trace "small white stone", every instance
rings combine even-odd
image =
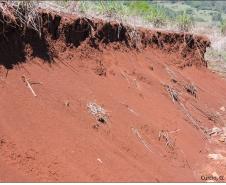
[[[207,156],[211,159],[216,160],[223,160],[225,158],[220,154],[210,154]]]
[[[224,112],[225,111],[225,107],[223,106],[219,109]]]
[[[103,163],[103,161],[99,158],[97,158],[97,161],[101,163]]]
[[[223,142],[225,142],[226,140],[225,136],[221,136],[218,140],[218,141]]]
[[[212,132],[218,132],[216,133],[223,131],[221,129],[217,127],[213,127],[212,130]]]
[[[70,106],[70,103],[67,99],[64,103],[65,106],[68,107]]]
[[[221,129],[217,127],[213,127],[211,130],[211,133],[208,135],[217,135],[223,131]]]

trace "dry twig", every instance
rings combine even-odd
[[[164,139],[166,143],[166,146],[173,150],[174,150],[175,142],[173,141],[172,140],[169,135],[167,131],[163,131],[163,130],[159,132],[159,141],[162,139]]]
[[[38,2],[30,1],[1,1],[0,4],[0,11],[2,14],[2,20],[0,20],[3,24],[12,25],[10,26],[15,25],[25,28],[23,29],[30,28],[36,31],[39,35],[41,37],[42,18],[41,17],[38,11]],[[3,29],[3,33],[4,35],[4,31]]]
[[[26,84],[27,86],[35,97],[38,96],[36,94],[32,88],[30,83],[24,75],[23,74],[22,79]]]

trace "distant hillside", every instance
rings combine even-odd
[[[161,4],[162,6],[166,7],[171,10],[177,13],[180,13],[184,11],[193,17],[196,22],[200,22],[207,23],[215,25],[220,26],[220,22],[222,22],[226,17],[226,5],[225,1],[176,1],[173,0],[169,1],[165,1],[159,2],[156,1],[157,4]]]

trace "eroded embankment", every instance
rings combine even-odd
[[[15,22],[4,24],[4,31],[1,37],[1,46],[0,61],[4,66],[0,71],[0,181],[7,182],[35,181],[44,182],[154,182],[209,181],[208,177],[225,175],[226,151],[226,130],[225,126],[226,116],[226,82],[206,69],[195,67],[207,65],[202,56],[210,42],[206,38],[184,34],[153,31],[142,29],[135,30],[130,27],[113,23],[106,23],[100,20],[92,20],[64,15],[56,15],[43,12],[41,38],[38,33]],[[178,66],[186,68],[181,70]]]
[[[86,47],[90,47],[99,50],[107,45],[111,43],[119,43],[115,48],[119,48],[121,44],[131,49],[135,49],[142,50],[148,47],[157,48],[167,53],[176,53],[181,60],[178,64],[181,67],[190,66],[194,64],[200,66],[207,66],[204,56],[206,49],[210,44],[209,40],[205,37],[194,35],[187,33],[180,33],[157,31],[150,30],[139,28],[135,29],[129,26],[114,22],[104,22],[101,20],[95,19],[91,20],[83,17],[72,17],[65,15],[64,16],[52,13],[44,12],[42,10],[41,17],[41,31],[39,33],[27,27],[21,26],[21,22],[17,19],[3,22],[0,23],[0,28],[2,31],[0,38],[1,64],[10,69],[15,64],[23,62],[30,56],[35,57],[39,57],[51,63],[54,57],[58,56],[59,52],[66,50],[66,47],[73,47],[77,48],[82,45]]]

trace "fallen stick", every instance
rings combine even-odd
[[[147,141],[143,139],[139,132],[136,128],[131,128],[133,133],[136,135],[141,142],[147,149],[148,150],[151,152],[153,152],[150,147],[149,144],[150,143],[145,142]]]
[[[26,82],[27,85],[30,90],[35,97],[37,96],[33,89],[32,89],[31,85],[28,80],[27,80],[25,76],[22,76],[22,80],[25,82]]]
[[[175,133],[180,131],[182,129],[177,129],[175,130],[167,132],[169,133]]]
[[[40,82],[30,82],[31,85],[38,85],[36,84],[42,85],[44,83]]]

